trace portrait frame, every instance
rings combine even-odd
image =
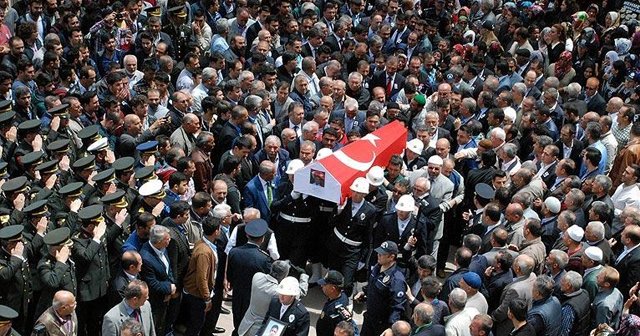
[[[259,336],[282,336],[287,326],[287,324],[282,321],[272,317],[269,317],[269,318],[264,327],[261,333],[259,333]]]

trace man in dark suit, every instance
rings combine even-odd
[[[481,165],[482,165],[479,169],[470,171],[465,182],[465,196],[466,204],[471,204],[473,197],[473,192],[475,189],[475,185],[482,183],[492,185],[492,178],[496,171],[495,165],[496,161],[496,154],[491,150],[481,153]]]
[[[404,88],[404,77],[397,72],[398,66],[398,58],[395,56],[391,56],[387,58],[384,71],[380,71],[374,74],[369,84],[369,89],[373,92],[373,88],[377,87],[381,87],[385,89],[386,97],[390,100],[394,100],[399,91]]]
[[[228,160],[232,157],[234,157],[240,160],[240,171],[235,177],[235,182],[239,190],[242,190],[252,178],[254,178],[255,174],[258,169],[257,164],[253,159],[253,156],[250,155],[252,146],[254,146],[252,141],[246,134],[235,139],[232,149],[223,153],[218,164],[220,173]]]
[[[166,330],[171,331],[172,327],[165,323],[169,301],[172,297],[177,297],[177,288],[175,279],[167,251],[167,248],[171,240],[170,229],[161,225],[156,225],[151,228],[149,236],[149,241],[144,244],[140,250],[140,254],[142,258],[143,264],[141,272],[141,278],[149,285],[149,301],[151,305],[153,318],[156,332],[157,335],[166,335]]]
[[[263,322],[264,329],[268,327],[269,318],[273,318],[288,324],[285,331],[279,335],[284,336],[295,336],[308,335],[310,326],[310,317],[309,313],[301,301],[297,298],[300,294],[300,285],[297,279],[293,277],[287,277],[280,282],[277,289],[278,297],[272,299],[269,305],[268,311]],[[287,306],[286,310],[282,311],[283,306]]]
[[[111,306],[118,304],[124,297],[124,290],[131,281],[140,277],[139,275],[142,265],[142,259],[140,255],[137,251],[127,251],[122,254],[121,261],[121,270],[113,279],[111,283],[109,297],[109,302]]]
[[[272,161],[266,160],[260,163],[259,171],[258,175],[251,179],[242,192],[244,204],[245,208],[250,207],[255,208],[259,210],[262,218],[270,221],[271,215],[270,207],[273,200],[277,199],[276,191],[273,185],[273,181],[276,173],[276,168]]]
[[[553,185],[556,179],[556,174],[555,170],[558,163],[557,157],[559,152],[558,148],[554,145],[547,145],[543,150],[541,164],[537,174],[543,181],[548,189]]]
[[[365,120],[366,115],[365,111],[359,111],[359,106],[355,102],[351,100],[347,100],[344,105],[344,109],[336,110],[331,114],[330,120],[333,120],[337,118],[344,120],[344,133],[347,134],[353,130],[358,130]]]
[[[231,118],[226,122],[221,130],[219,135],[216,140],[216,144],[211,156],[213,158],[217,158],[221,157],[223,153],[231,149],[234,141],[241,133],[240,129],[242,124],[248,119],[248,113],[247,109],[238,105],[231,110]]]
[[[575,139],[576,128],[575,125],[569,124],[565,124],[560,131],[560,141],[555,142],[555,146],[559,149],[558,156],[558,160],[566,159],[570,159],[574,161],[576,168],[576,172],[569,172],[569,175],[576,174],[579,170],[582,160],[582,151],[584,147],[582,142]]]
[[[604,97],[599,93],[598,89],[600,84],[599,80],[595,77],[592,77],[587,80],[585,87],[585,99],[584,99],[587,104],[587,110],[596,112],[601,115],[605,114],[606,104]]]
[[[379,246],[385,241],[393,241],[399,246],[403,247],[408,243],[412,250],[418,245],[416,231],[416,218],[412,213],[415,208],[415,201],[411,195],[402,195],[395,206],[396,213],[390,213],[383,216],[375,230],[373,246]],[[406,269],[409,265],[409,259],[411,256],[411,251],[404,250],[397,257],[396,261],[399,267]]]
[[[498,251],[495,257],[493,264],[485,271],[486,287],[489,300],[488,299],[489,311],[495,310],[500,304],[500,298],[505,287],[513,281],[513,274],[511,269],[514,259],[511,253],[504,251]]]
[[[257,272],[269,273],[270,270],[271,260],[267,253],[260,249],[260,245],[263,243],[264,237],[268,229],[268,225],[266,221],[262,219],[256,219],[247,223],[245,227],[245,231],[248,241],[245,245],[234,248],[229,253],[227,265],[227,279],[231,288],[235,290],[232,299],[232,307],[234,328],[237,329],[249,306],[250,302],[252,278]]]
[[[640,243],[640,227],[634,226],[632,225],[625,228],[621,236],[621,242],[624,246],[624,249],[615,261],[614,266],[618,271],[620,275],[620,280],[618,286],[626,301],[629,297],[629,291],[640,279],[640,251],[637,247]]]
[[[417,241],[421,243],[416,246],[416,258],[426,254],[430,254],[436,257],[437,251],[433,251],[433,239],[436,233],[436,229],[442,220],[442,213],[439,206],[441,201],[430,194],[431,185],[429,181],[426,177],[419,177],[415,182],[412,195],[416,201],[416,205],[419,209],[416,218],[416,233]]]

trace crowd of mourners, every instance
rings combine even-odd
[[[640,40],[640,12],[635,1],[505,0],[163,0],[0,0],[0,336],[30,335],[131,336],[213,335],[269,336],[532,335],[640,335]],[[406,128],[406,147],[382,164],[368,166],[350,182],[341,204],[300,192],[304,182],[331,189],[323,178],[344,171],[323,172],[322,160],[357,141],[375,142],[373,132],[389,124]],[[310,316],[303,297],[317,285],[326,298],[318,318]],[[220,314],[231,314],[234,329],[221,327]],[[300,170],[315,163],[308,177]],[[356,162],[341,152],[342,162]],[[364,320],[353,318],[364,309]]]

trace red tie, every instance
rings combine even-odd
[[[387,83],[386,90],[387,98],[389,98],[391,94],[392,86],[392,78],[391,76],[387,76]]]

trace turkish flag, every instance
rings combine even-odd
[[[349,196],[351,183],[358,177],[364,177],[369,169],[374,166],[386,167],[391,156],[395,154],[402,154],[406,146],[407,131],[401,122],[394,121],[333,153],[333,154],[306,166],[295,173],[294,182],[294,191],[313,196],[340,204],[345,198]]]

